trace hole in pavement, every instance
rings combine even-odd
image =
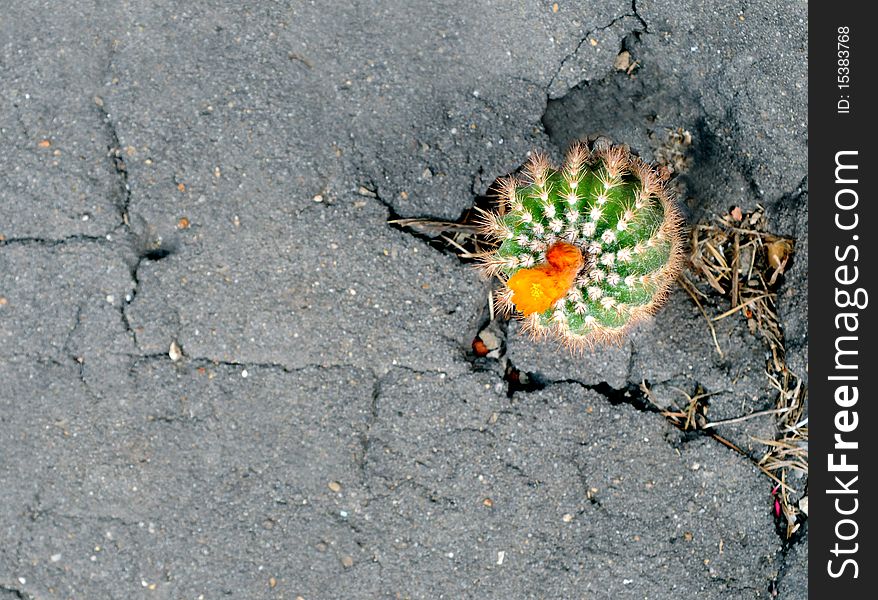
[[[533,392],[543,389],[550,383],[542,376],[539,373],[522,371],[518,369],[509,361],[507,361],[504,375],[504,379],[507,383],[507,397],[512,398],[516,392]]]
[[[542,120],[543,125],[550,140],[562,150],[578,139],[605,135],[615,142],[627,144],[650,160],[656,132],[681,127],[694,130],[704,115],[691,92],[680,88],[661,72],[651,73],[638,71],[633,76],[622,72],[615,72],[602,79],[581,84],[563,96],[548,101]]]
[[[176,237],[172,234],[167,236],[159,234],[153,227],[146,225],[140,234],[135,237],[134,242],[134,250],[139,260],[148,260],[156,262],[162,260],[175,253],[178,248]]]
[[[148,249],[141,253],[140,257],[144,259],[148,259],[154,261],[158,261],[163,259],[172,254],[172,250],[168,248],[159,247],[159,248]]]
[[[628,404],[642,412],[659,412],[656,406],[650,402],[644,393],[641,387],[632,383],[628,383],[625,387],[619,388],[613,388],[606,382],[601,382],[595,385],[587,386],[603,396],[613,405]]]
[[[728,145],[728,140],[734,137],[736,125],[732,114],[728,115],[719,126],[710,122],[695,92],[682,86],[672,73],[665,73],[654,66],[637,70],[632,73],[614,72],[599,80],[583,83],[559,98],[549,100],[542,119],[543,126],[549,138],[559,149],[564,150],[574,141],[603,135],[615,142],[627,144],[647,161],[656,162],[670,169],[682,204],[688,205],[690,220],[698,220],[719,207],[704,206],[706,198],[726,198],[728,189],[747,189],[753,198],[761,198],[761,191],[749,175],[752,170],[743,156]],[[634,40],[631,52],[636,56],[637,44]],[[687,138],[684,145],[679,144],[680,137]]]

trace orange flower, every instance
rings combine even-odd
[[[531,269],[521,269],[510,278],[507,285],[513,292],[512,300],[518,310],[525,315],[544,312],[565,295],[574,282],[576,275],[583,265],[582,253],[577,247],[565,242],[558,242],[549,248],[546,254],[546,262]]]

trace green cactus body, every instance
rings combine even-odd
[[[550,333],[572,348],[588,347],[597,342],[620,340],[629,327],[654,313],[665,298],[682,265],[682,219],[659,174],[624,146],[598,145],[593,149],[578,143],[571,148],[561,169],[552,168],[544,156],[536,153],[525,166],[524,177],[510,177],[501,182],[502,212],[485,214],[483,231],[499,244],[481,257],[481,268],[489,275],[497,275],[504,284],[496,299],[505,311],[516,311],[524,317],[526,328],[539,337]]]

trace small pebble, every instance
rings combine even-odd
[[[169,356],[171,360],[175,362],[179,361],[182,357],[182,352],[180,347],[176,341],[172,341],[170,345],[169,352]]]
[[[249,375],[249,373],[247,369],[243,369],[241,373],[242,378],[247,378]]]
[[[489,351],[497,349],[501,344],[500,340],[494,332],[487,328],[482,330],[479,334],[479,336],[487,349]]]
[[[340,483],[336,481],[332,481],[328,483],[328,485],[329,489],[335,493],[336,493],[340,492],[342,487]]]
[[[567,523],[571,522],[574,518],[572,514],[568,513],[567,513],[562,516],[562,520],[566,523]]]
[[[342,564],[345,568],[349,568],[353,566],[354,562],[353,558],[351,556],[347,555],[341,559]]]

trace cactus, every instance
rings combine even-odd
[[[613,146],[600,140],[592,148],[580,143],[572,145],[560,170],[551,166],[544,154],[535,153],[524,168],[524,175],[507,177],[500,181],[500,213],[482,212],[482,232],[498,243],[495,249],[480,255],[480,267],[487,276],[498,276],[504,285],[495,297],[499,308],[508,313],[516,310],[524,319],[525,328],[538,338],[550,334],[575,351],[599,343],[620,341],[631,326],[653,314],[666,298],[683,262],[682,219],[663,178],[640,158],[632,154],[626,146]]]

